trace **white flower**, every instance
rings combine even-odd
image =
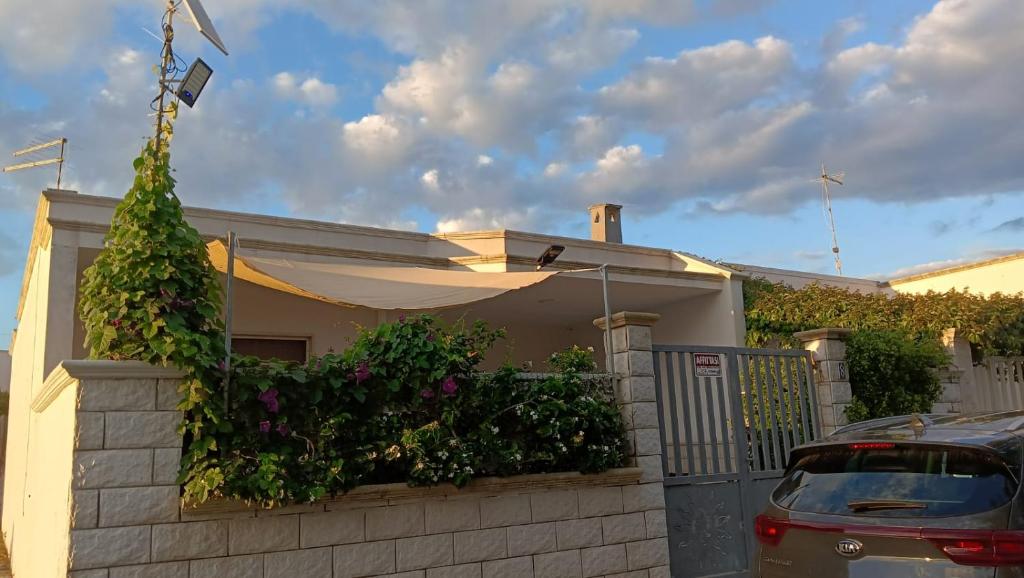
[[[499,427],[497,426],[491,426],[491,430],[493,434],[498,434],[499,432]]]

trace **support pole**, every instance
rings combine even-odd
[[[168,0],[167,5],[167,20],[163,28],[164,39],[164,43],[161,56],[161,61],[157,115],[155,143],[155,152],[158,160],[160,150],[162,127],[164,111],[164,97],[167,90],[166,78],[170,63],[172,52],[173,31],[172,22],[175,6],[174,0]]]
[[[225,340],[224,381],[223,392],[225,413],[227,413],[229,405],[232,336],[233,298],[234,257],[237,240],[234,231],[229,231],[227,235],[227,272],[225,296]]]
[[[56,189],[60,190],[61,181],[62,173],[62,168],[64,160],[65,145],[68,139],[64,138],[61,138],[61,145],[58,164],[58,172],[57,176]]]
[[[613,382],[616,378],[612,337],[611,318],[608,288],[608,265],[604,264],[599,267],[602,278],[602,284],[605,318],[606,360],[606,366],[612,376]]]

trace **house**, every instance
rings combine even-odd
[[[620,207],[600,204],[591,208],[592,239],[578,239],[506,230],[431,234],[187,207],[185,217],[208,241],[223,240],[231,230],[238,238],[232,329],[235,347],[244,352],[298,359],[345,348],[361,326],[373,326],[412,311],[433,312],[448,320],[482,319],[507,330],[507,351],[494,351],[488,359],[492,366],[507,360],[541,368],[550,354],[574,344],[594,347],[600,358],[604,338],[592,321],[604,314],[601,273],[595,268],[607,264],[610,310],[661,314],[652,339],[659,343],[734,346],[743,344],[742,273],[684,253],[621,243]],[[63,190],[46,190],[40,197],[17,313],[18,325],[12,341],[11,407],[5,495],[24,496],[23,475],[44,441],[27,439],[30,421],[39,417],[29,409],[48,375],[61,361],[86,358],[83,326],[77,315],[78,290],[84,271],[100,252],[118,199],[85,195]],[[543,272],[535,272],[537,258],[554,244],[565,249]],[[8,507],[4,513],[3,530],[10,537],[20,509]]]

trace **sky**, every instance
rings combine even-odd
[[[181,15],[176,22],[175,51],[187,63],[200,56],[215,70],[197,105],[180,113],[171,153],[179,197],[188,205],[432,232],[503,228],[586,237],[588,205],[604,202],[623,204],[623,235],[627,243],[682,250],[717,260],[831,273],[831,235],[822,211],[819,167],[845,172],[844,185],[831,188],[845,275],[886,278],[1024,250],[1024,74],[1024,11],[1017,0],[521,0],[204,0],[231,56],[220,55]],[[62,187],[93,195],[123,196],[133,177],[131,162],[152,130],[149,105],[154,95],[162,3],[158,0],[3,0],[0,4],[0,154],[61,136],[69,139]],[[11,331],[39,191],[55,185],[55,171],[49,167],[0,175],[0,333]]]

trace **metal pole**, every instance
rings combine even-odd
[[[605,329],[607,366],[613,380],[613,385],[617,378],[615,368],[613,346],[611,328],[611,316],[608,292],[608,265],[604,264],[599,267],[601,273],[605,316]]]
[[[58,172],[57,176],[56,189],[60,190],[61,179],[62,175],[62,168],[64,160],[64,154],[65,144],[68,140],[65,138],[61,138],[61,146],[58,165]]]
[[[167,7],[167,21],[163,29],[164,39],[164,43],[161,56],[161,65],[159,83],[159,89],[155,143],[155,151],[158,159],[161,139],[162,126],[164,110],[164,98],[166,91],[166,75],[170,64],[170,60],[172,52],[171,48],[171,44],[173,40],[173,33],[172,20],[175,9],[174,0],[168,0]]]
[[[228,246],[227,251],[227,267],[225,317],[225,337],[224,382],[223,393],[225,414],[228,410],[229,400],[231,357],[233,300],[232,293],[234,270],[234,261],[236,238],[234,231],[229,231],[227,235]]]

